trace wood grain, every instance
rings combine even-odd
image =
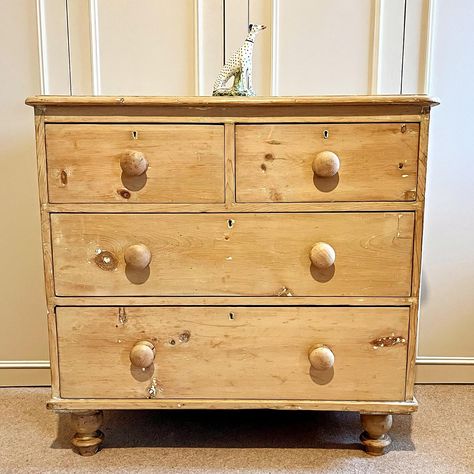
[[[52,203],[104,203],[108,202],[179,203],[224,203],[224,127],[219,125],[121,125],[48,124],[46,128],[49,198]],[[143,175],[132,177],[124,174],[120,165],[123,155],[131,151],[142,153],[148,162],[148,169]]]
[[[415,368],[417,352],[417,336],[419,312],[420,305],[419,301],[421,281],[423,233],[424,221],[425,193],[428,153],[428,145],[430,114],[429,109],[425,109],[420,126],[420,137],[418,167],[418,187],[417,198],[420,203],[420,209],[417,210],[415,217],[415,234],[413,259],[412,293],[417,299],[410,313],[410,338],[408,348],[407,373],[406,398],[409,399],[414,396],[415,372]]]
[[[47,313],[45,315],[47,321],[52,393],[53,396],[59,396],[59,371],[55,312],[53,300],[54,296],[54,280],[52,258],[51,231],[50,226],[50,214],[47,209],[48,194],[47,181],[47,163],[45,141],[45,128],[44,115],[40,111],[36,111],[35,118],[36,154],[37,160],[38,184],[42,245],[45,290]]]
[[[118,308],[90,308],[60,307],[57,312],[61,386],[61,396],[68,398],[145,398],[152,379],[156,378],[157,398],[241,398],[339,400],[404,400],[406,360],[406,345],[375,349],[371,342],[376,338],[393,334],[408,338],[408,310],[404,308],[279,308],[225,307],[149,308],[125,307],[126,321],[119,321]],[[155,364],[146,371],[131,369],[129,354],[135,343],[144,339],[152,342],[156,350]],[[324,371],[311,371],[307,352],[317,343],[329,346],[335,356],[334,368]]]
[[[237,125],[236,130],[236,185],[238,202],[300,202],[323,201],[414,201],[416,196],[419,124],[313,124]],[[318,177],[313,173],[312,164],[317,154],[326,151],[334,152],[340,159],[339,173],[331,177]]]
[[[394,121],[393,117],[402,116],[413,117],[418,116],[422,113],[424,106],[416,103],[398,104],[353,104],[349,103],[305,104],[275,104],[271,107],[259,104],[240,103],[242,104],[233,104],[198,105],[186,106],[169,104],[156,106],[148,105],[130,105],[125,107],[114,105],[54,105],[40,106],[44,109],[46,117],[53,117],[57,120],[61,120],[61,117],[71,117],[70,122],[77,120],[95,123],[94,117],[108,117],[110,122],[118,120],[126,121],[141,118],[141,123],[146,123],[149,118],[158,117],[167,117],[170,121],[196,119],[202,123],[204,118],[224,118],[223,122],[230,120],[237,122],[251,118],[259,118],[270,117],[284,122],[286,117],[299,117],[303,122],[306,117],[330,117],[330,120],[340,121],[340,117],[347,117],[360,123],[362,117],[370,117],[369,121],[376,117],[387,117],[388,122]]]
[[[71,96],[52,95],[48,96],[30,96],[24,101],[28,105],[36,106],[47,105],[85,105],[126,106],[133,105],[148,106],[175,105],[183,107],[189,106],[244,105],[248,106],[255,105],[261,105],[270,107],[280,105],[305,105],[309,104],[330,105],[348,104],[353,105],[376,105],[411,104],[426,106],[434,106],[439,104],[439,100],[425,95],[361,95],[321,96],[253,97],[218,97],[188,96],[184,97],[160,96]]]
[[[364,111],[358,114],[348,115],[342,114],[320,115],[286,115],[272,116],[267,113],[259,115],[240,116],[236,115],[231,117],[225,116],[200,114],[186,115],[182,114],[170,115],[149,114],[150,110],[144,116],[141,108],[135,115],[129,113],[118,115],[109,109],[106,114],[99,115],[102,109],[92,111],[86,114],[81,113],[85,107],[81,107],[80,113],[73,107],[57,107],[45,116],[45,123],[144,123],[182,123],[250,123],[380,123],[402,122],[407,123],[419,123],[421,119],[421,108],[409,113],[394,114],[390,109],[387,114],[381,113],[369,115],[364,115]],[[134,110],[126,109],[125,111],[135,112]],[[137,113],[142,111],[141,115]]]
[[[72,439],[72,444],[78,453],[83,456],[92,456],[98,452],[103,442],[104,434],[99,429],[103,422],[103,415],[102,411],[95,410],[91,411],[78,411],[71,413],[71,419],[73,427],[76,431]]]
[[[408,401],[376,401],[352,400],[348,401],[318,400],[233,399],[137,399],[111,398],[107,399],[101,398],[87,399],[53,398],[48,401],[47,408],[59,412],[82,409],[118,410],[123,409],[133,410],[137,409],[142,410],[167,409],[177,410],[198,409],[260,409],[265,408],[279,410],[307,410],[330,411],[353,411],[363,413],[382,413],[407,414],[415,412],[418,407],[418,403],[415,399]]]
[[[259,297],[232,297],[222,296],[218,297],[212,296],[114,296],[112,301],[115,305],[162,306],[172,305],[177,306],[186,306],[193,305],[204,306],[208,305],[215,306],[226,306],[229,302],[242,305],[259,306],[273,305],[282,306],[331,306],[335,305],[354,306],[409,306],[415,304],[418,299],[411,297],[383,297],[379,296],[365,297],[343,297],[339,296],[333,297],[324,296],[316,297],[297,297],[282,290],[280,296]],[[64,297],[58,296],[53,298],[53,303],[58,306],[77,305],[91,306],[89,305],[108,306],[111,302],[110,297],[89,296],[85,297],[77,296],[70,296]]]
[[[232,207],[235,203],[235,124],[231,123],[226,123],[225,126],[225,196],[226,208]]]
[[[258,408],[357,411],[371,415],[414,412],[418,406],[413,394],[428,137],[429,110],[439,102],[428,96],[389,96],[285,97],[226,98],[218,97],[30,97],[26,103],[35,106],[39,184],[53,391],[48,408],[63,410],[230,408]],[[308,352],[322,343],[334,354],[334,377],[324,385],[311,378]],[[334,188],[314,177],[310,166],[319,149],[336,152],[341,162]],[[145,182],[131,189],[124,184],[120,161],[124,152],[148,161]],[[131,370],[129,352],[139,341],[149,341],[157,351],[152,370]],[[328,242],[336,252],[335,266],[322,273],[310,266],[310,250],[316,242]],[[139,243],[148,246],[152,256],[150,265],[141,270],[125,267],[124,250]],[[406,343],[375,349],[368,342],[388,336],[401,336]],[[111,252],[112,260],[101,268],[95,261],[98,249]],[[146,400],[152,377],[156,376],[157,398]],[[130,188],[141,179],[132,178]]]
[[[392,415],[386,414],[361,414],[361,421],[364,431],[361,435],[360,439],[367,453],[374,456],[384,455],[391,443],[391,437],[387,434],[392,426]]]
[[[71,215],[52,214],[53,259],[56,282],[56,294],[60,296],[118,296],[163,295],[173,296],[277,296],[285,289],[294,296],[410,296],[411,264],[413,241],[413,213],[322,213],[318,214],[279,214],[205,215],[183,214],[176,215],[92,214]],[[145,244],[150,250],[153,258],[147,272],[133,272],[124,265],[123,251],[131,244]],[[324,270],[315,269],[310,263],[310,249],[318,241],[328,242],[336,250],[337,260],[334,266]],[[105,271],[95,262],[98,252],[110,252],[117,261],[117,267],[111,271]]]
[[[235,203],[227,201],[227,203],[215,204],[177,204],[171,203],[165,204],[125,203],[109,203],[98,204],[90,203],[48,204],[46,207],[49,212],[56,213],[98,213],[119,212],[142,213],[226,213],[230,211],[236,213],[263,212],[268,213],[291,212],[337,212],[404,211],[415,211],[421,207],[419,202],[337,202],[289,203],[278,202],[258,203]]]

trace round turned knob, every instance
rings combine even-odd
[[[156,352],[154,346],[151,342],[147,341],[138,341],[133,347],[130,352],[130,360],[133,366],[143,369],[147,368],[153,364]]]
[[[326,269],[330,267],[335,263],[336,255],[334,249],[328,243],[322,242],[317,242],[312,248],[310,254],[310,260],[314,266],[320,269]]]
[[[120,161],[120,165],[124,174],[128,176],[139,176],[146,172],[148,167],[148,163],[143,153],[139,151],[126,151],[122,156]]]
[[[147,246],[143,244],[136,244],[130,246],[125,249],[124,256],[125,261],[127,265],[138,270],[142,270],[146,268],[150,264],[151,260],[151,253]]]
[[[326,370],[332,368],[334,364],[335,358],[333,353],[330,348],[324,345],[317,345],[312,348],[309,353],[308,356],[311,366],[316,370]]]
[[[330,151],[322,151],[316,155],[312,163],[312,167],[315,174],[320,177],[331,177],[336,175],[339,171],[340,163],[338,156],[334,153]]]

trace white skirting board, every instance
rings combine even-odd
[[[418,357],[416,369],[416,383],[421,384],[474,384],[474,357]],[[37,360],[35,361],[0,361],[0,386],[50,386],[50,380],[49,361],[45,360]]]
[[[451,383],[463,383],[470,384],[474,383],[474,357],[428,357],[420,356],[417,358],[416,371],[416,383],[422,384]]]
[[[0,387],[11,386],[48,386],[51,384],[50,373],[50,364],[48,360],[33,360],[27,361],[0,361]]]

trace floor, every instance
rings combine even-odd
[[[67,414],[55,414],[46,410],[45,404],[50,392],[45,388],[0,388],[0,473],[52,473],[71,472],[132,473],[136,472],[185,474],[190,473],[385,473],[474,473],[474,385],[417,386],[416,395],[420,403],[420,410],[412,416],[395,416],[391,433],[393,440],[391,451],[381,457],[370,457],[360,450],[358,439],[360,428],[358,415],[354,413],[258,411],[126,411],[106,412],[103,430],[106,436],[103,450],[95,456],[86,458],[74,454],[69,448],[69,440],[72,435]]]

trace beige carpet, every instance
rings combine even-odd
[[[106,412],[103,430],[106,436],[103,450],[94,457],[84,458],[73,453],[69,448],[69,440],[72,434],[67,415],[48,412],[44,407],[49,394],[46,388],[0,388],[0,473],[88,472],[127,473],[139,472],[160,473],[423,473],[431,474],[474,473],[474,386],[463,385],[441,386],[417,386],[416,394],[421,406],[414,416],[395,416],[391,433],[393,440],[391,451],[384,456],[376,458],[367,456],[359,449],[358,438],[360,431],[358,415],[353,413],[257,411],[126,411]]]

